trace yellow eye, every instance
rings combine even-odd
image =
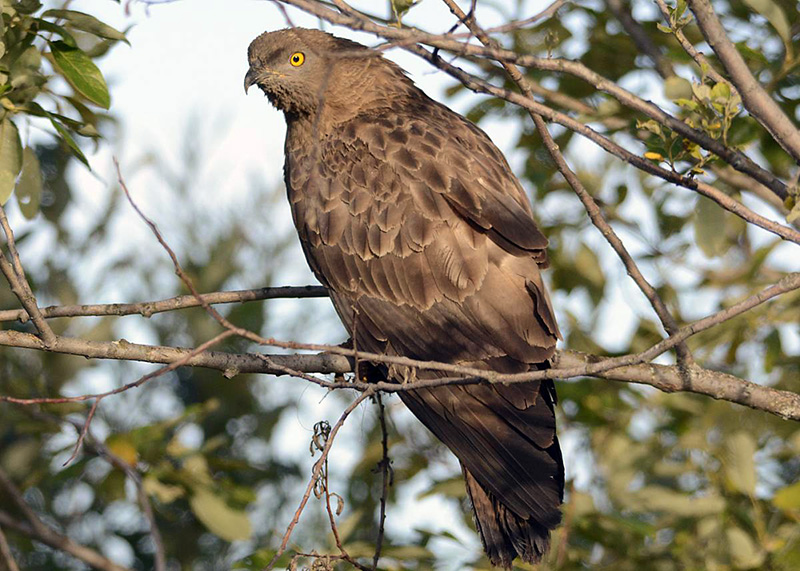
[[[304,54],[301,52],[295,52],[290,56],[289,60],[291,65],[295,67],[298,67],[304,64],[305,58]]]

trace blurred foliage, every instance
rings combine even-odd
[[[651,389],[591,379],[559,383],[561,436],[569,469],[563,526],[556,531],[542,570],[796,570],[800,564],[800,427],[773,416],[690,394],[665,395]],[[242,375],[230,381],[214,371],[181,369],[138,390],[104,400],[92,425],[93,434],[112,452],[139,471],[155,511],[172,569],[261,569],[273,556],[310,475],[309,427],[321,418],[310,417],[302,398],[307,390],[330,408],[333,422],[347,395],[326,395],[299,382]],[[35,292],[48,303],[145,300],[182,293],[169,261],[153,244],[120,239],[119,221],[127,207],[117,190],[75,226],[78,193],[66,172],[81,156],[82,137],[98,137],[110,99],[96,61],[124,35],[87,15],[22,2],[4,2],[0,142],[0,194],[15,192],[20,214],[35,220],[18,236]],[[568,131],[556,129],[556,140],[679,322],[691,320],[727,306],[800,268],[798,252],[684,189],[673,188],[599,153]],[[681,1],[667,25],[653,3],[636,0],[631,8],[653,44],[662,50],[679,75],[662,80],[603,2],[569,3],[554,17],[508,34],[508,46],[527,53],[574,58],[645,98],[652,99],[711,136],[748,153],[777,175],[789,179],[797,167],[741,106],[735,94],[693,64],[673,36],[678,28],[696,45],[702,38]],[[551,269],[547,274],[568,348],[613,356],[643,350],[664,336],[649,307],[551,163],[526,113],[498,99],[483,99],[467,112],[474,121],[518,126],[512,163],[533,195],[537,216],[550,242]],[[77,434],[63,419],[84,422],[87,407],[76,404],[32,408],[0,403],[0,463],[49,525],[135,569],[153,569],[153,547],[131,481],[88,448],[65,468]],[[189,130],[178,164],[168,164],[155,149],[133,162],[128,175],[151,173],[170,191],[170,241],[200,291],[282,284],[285,269],[302,263],[290,228],[264,222],[283,199],[281,191],[254,182],[246,203],[209,210],[190,198],[205,183],[197,178],[208,134]],[[393,480],[388,497],[387,536],[379,569],[489,569],[474,533],[460,472],[451,455],[393,399],[387,399]],[[689,344],[701,365],[800,393],[800,294],[782,297],[690,339]],[[790,117],[797,117],[800,100],[800,16],[790,0],[713,2],[751,68]],[[608,124],[612,136],[642,156],[697,177],[762,210],[772,208],[719,176],[720,161],[650,119],[625,109],[574,77],[529,70],[530,79],[598,110],[585,121]],[[350,555],[372,561],[381,491],[381,431],[372,405],[350,419],[331,455],[331,490],[344,500],[338,531]],[[126,383],[153,368],[129,363],[97,363],[74,357],[0,348],[0,394],[25,397],[86,393],[95,386]],[[219,330],[200,308],[150,318],[53,320],[57,332],[107,341],[133,335],[162,345],[197,346]],[[339,335],[309,299],[278,312],[272,303],[253,303],[221,308],[234,323],[265,334],[302,339],[324,327]],[[313,497],[289,547],[304,552],[337,553],[322,504]],[[6,529],[22,569],[83,569],[71,558]],[[48,121],[56,140],[23,146],[18,132],[27,121]],[[307,558],[294,561],[299,569],[347,568],[341,561]],[[390,1],[388,20],[413,19],[412,3]],[[1,282],[0,309],[18,307],[5,282]],[[479,70],[498,83],[508,81],[498,68],[486,65]],[[249,350],[242,340],[231,340],[221,349]],[[0,508],[18,515],[0,493]],[[505,20],[528,16],[510,9]],[[30,324],[1,325],[31,332]],[[293,564],[289,553],[279,563]]]

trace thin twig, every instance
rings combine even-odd
[[[5,235],[11,261],[6,260],[4,254],[0,251],[0,269],[5,276],[13,292],[29,315],[45,345],[50,347],[54,343],[55,335],[40,313],[35,297],[27,281],[16,246],[14,235],[2,206],[0,206],[0,223]]]
[[[378,466],[382,475],[382,490],[380,498],[380,507],[378,532],[375,551],[373,559],[372,571],[377,571],[383,545],[385,529],[386,509],[389,488],[391,484],[391,468],[388,453],[388,434],[385,416],[385,410],[380,393],[375,394],[376,403],[378,407],[378,415],[381,431],[382,458]]]
[[[47,319],[69,317],[126,316],[137,315],[148,317],[163,312],[202,306],[202,302],[193,295],[181,295],[161,300],[126,303],[96,304],[53,306],[40,308],[42,316]],[[211,305],[288,298],[316,298],[329,296],[324,286],[300,286],[266,287],[247,290],[225,291],[199,295],[202,300]],[[16,321],[25,322],[30,318],[25,310],[0,310],[0,321]]]
[[[500,25],[486,30],[487,33],[503,33],[516,30],[533,25],[538,22],[552,18],[560,8],[571,0],[556,0],[547,7],[533,16],[520,20],[513,21],[506,24]]]
[[[370,568],[358,562],[348,553],[343,544],[341,539],[333,510],[331,504],[331,498],[332,494],[329,489],[328,466],[328,459],[326,459],[321,474],[322,484],[324,488],[325,504],[327,514],[329,519],[329,523],[334,539],[335,544],[340,553],[342,560],[346,561],[356,568],[365,571],[371,571]],[[340,501],[342,499],[337,495]]]
[[[72,462],[77,456],[89,431],[91,423],[97,410],[99,404],[103,397],[98,397],[93,402],[82,427],[80,428],[78,437],[72,455],[63,463],[62,467],[66,466]]]
[[[620,258],[628,273],[648,300],[669,335],[676,333],[678,329],[677,323],[656,291],[645,278],[625,246],[604,217],[596,202],[570,168],[548,130],[541,116],[531,111],[531,116],[548,152],[560,172],[581,201],[591,220]],[[480,41],[488,47],[497,47],[497,42],[488,36],[478,24],[474,16],[465,14],[453,0],[443,0],[453,14],[467,25]],[[528,99],[533,99],[533,95],[527,85],[527,81],[517,67],[505,62],[502,66]],[[676,346],[680,364],[685,368],[695,363],[686,344],[682,342]]]
[[[347,26],[354,30],[366,31],[391,40],[401,40],[425,44],[461,55],[470,55],[488,58],[503,63],[510,63],[545,71],[570,74],[585,81],[597,89],[609,94],[625,106],[640,112],[646,116],[659,122],[727,162],[737,169],[751,176],[772,190],[783,200],[788,195],[786,184],[772,173],[761,167],[740,151],[726,146],[702,131],[692,128],[680,119],[669,114],[656,105],[637,96],[579,62],[560,58],[547,58],[518,53],[497,47],[486,47],[459,41],[445,35],[431,34],[417,28],[405,26],[401,28],[380,25],[359,16],[342,0],[335,0],[335,4],[343,11],[336,12],[313,0],[280,0],[332,23]]]
[[[0,485],[24,515],[28,522],[21,522],[5,511],[0,511],[0,525],[16,531],[56,549],[70,554],[93,567],[105,571],[127,571],[127,568],[118,565],[90,548],[73,542],[70,538],[55,531],[43,523],[30,506],[25,501],[21,492],[1,467],[0,470]]]
[[[298,522],[314,488],[315,483],[319,477],[332,446],[336,435],[343,424],[352,411],[356,409],[362,402],[373,395],[375,390],[372,386],[365,391],[346,408],[336,423],[331,429],[318,461],[314,465],[311,478],[299,505],[283,537],[279,548],[263,571],[268,571],[272,569],[281,555],[285,552],[293,531]]]
[[[690,41],[686,37],[682,30],[678,28],[672,28],[672,33],[685,52],[693,59],[700,69],[712,79],[716,83],[723,83],[729,86],[734,93],[737,89],[730,82],[717,72],[708,60],[705,55],[698,51]],[[665,20],[666,24],[671,26],[671,14],[669,8],[664,0],[655,0]]]

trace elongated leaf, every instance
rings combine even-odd
[[[53,117],[49,116],[51,123],[75,156],[91,170],[88,160],[73,138],[64,126],[57,120]]]
[[[753,538],[740,528],[733,527],[726,530],[726,534],[730,554],[735,569],[756,569],[761,567],[766,557],[766,553],[757,545]]]
[[[777,491],[773,499],[773,504],[780,509],[786,511],[795,511],[800,512],[800,482],[796,482]]]
[[[64,27],[43,19],[35,19],[40,31],[44,31],[59,35],[63,40],[66,43],[70,46],[76,47],[77,43],[74,38]]]
[[[687,99],[691,97],[692,93],[692,84],[688,80],[674,75],[673,77],[667,78],[664,83],[664,93],[667,98],[674,100],[683,98]]]
[[[6,118],[0,124],[0,204],[4,204],[9,198],[14,190],[16,179],[22,166],[22,147],[17,127],[10,119]]]
[[[230,507],[220,498],[204,488],[196,488],[190,502],[191,509],[200,521],[214,534],[228,541],[247,540],[252,534],[252,527],[247,515],[244,511],[236,510]]]
[[[52,55],[58,67],[66,78],[75,88],[79,92],[92,102],[106,109],[110,107],[110,97],[106,83],[99,69],[82,50],[70,46],[62,41],[50,42]]]
[[[757,479],[754,458],[756,450],[756,443],[752,436],[746,432],[740,431],[729,438],[724,445],[726,450],[724,468],[727,481],[737,491],[750,496],[754,494]]]
[[[79,11],[56,9],[52,9],[43,13],[42,17],[60,18],[66,21],[68,25],[78,30],[84,31],[99,37],[129,43],[127,39],[123,33],[108,25],[91,15]]]
[[[789,45],[791,41],[791,32],[789,24],[785,14],[779,5],[771,0],[744,0],[746,5],[765,18],[776,31],[786,45]]]
[[[40,164],[37,155],[30,147],[26,147],[23,152],[22,169],[16,188],[16,195],[19,206],[22,213],[26,218],[31,219],[35,217],[39,210],[42,187],[42,177]]]
[[[698,197],[696,215],[694,223],[696,243],[707,257],[712,258],[724,254],[730,246],[725,233],[725,213],[721,207],[705,197]]]

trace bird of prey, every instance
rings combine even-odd
[[[245,90],[256,84],[286,117],[285,181],[294,220],[308,264],[329,293],[340,318],[359,349],[375,353],[456,364],[494,372],[515,373],[547,368],[560,335],[540,271],[547,266],[547,240],[535,225],[529,200],[501,152],[480,128],[421,92],[398,66],[363,45],[316,30],[295,28],[261,34],[249,47]],[[459,458],[483,546],[492,564],[509,568],[516,557],[534,564],[548,548],[550,531],[560,523],[564,481],[562,457],[555,431],[555,387],[550,380],[517,384],[448,385],[398,393],[406,406]],[[402,383],[410,378],[406,369],[381,368],[387,380]],[[416,379],[441,378],[449,373],[419,370]]]

